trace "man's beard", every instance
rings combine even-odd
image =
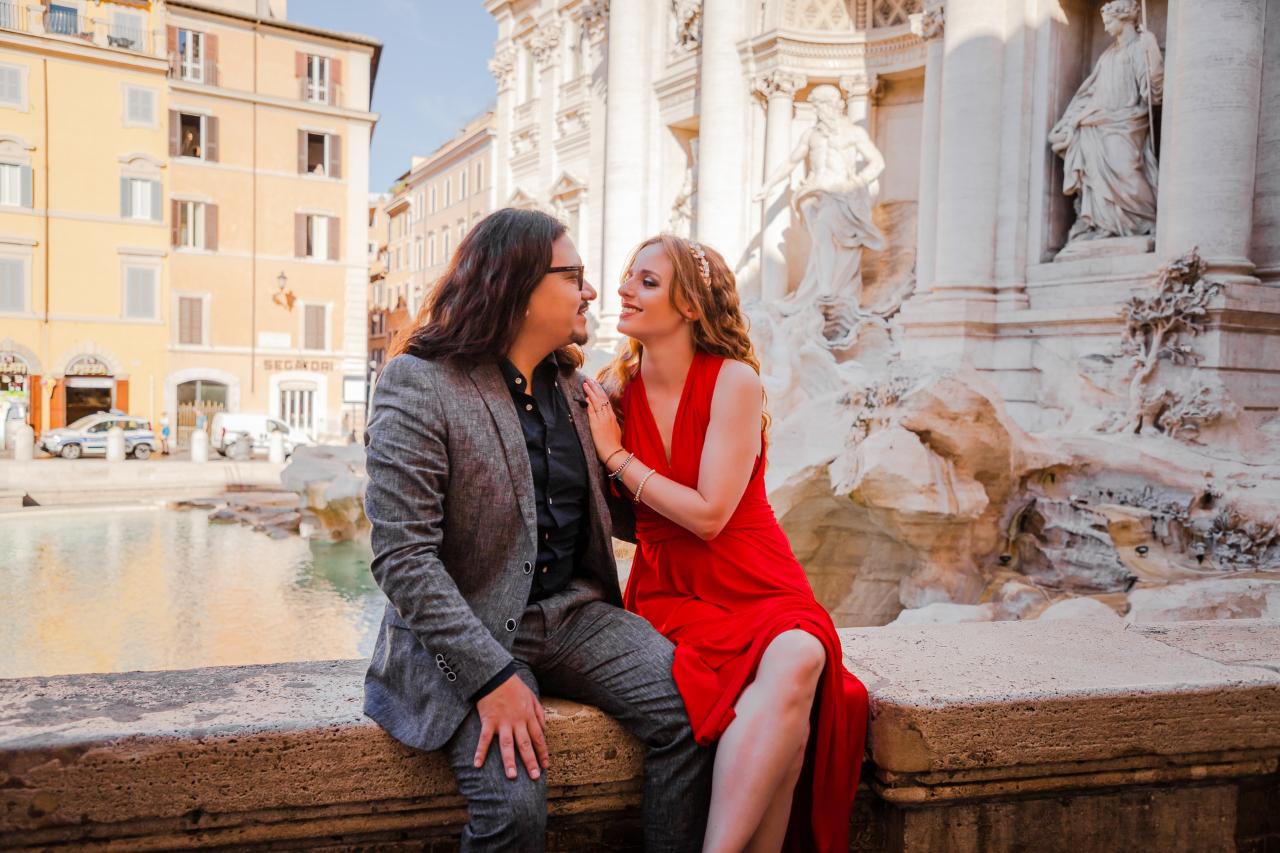
[[[589,342],[589,334],[585,331],[578,333],[580,332],[575,331],[571,334],[570,341],[571,345],[584,346]]]

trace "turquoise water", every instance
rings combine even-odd
[[[369,574],[370,550],[366,543],[310,543],[297,537],[275,540],[241,525],[209,525],[205,512],[144,508],[0,514],[0,678],[79,673],[100,673],[365,657],[371,652],[385,600]]]

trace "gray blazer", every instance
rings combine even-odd
[[[425,751],[445,745],[473,706],[468,699],[512,660],[510,649],[531,588],[537,533],[534,491],[528,455],[513,400],[497,365],[425,360],[405,353],[390,360],[378,379],[366,432],[368,484],[364,505],[372,526],[372,573],[389,600],[365,682],[364,712],[402,743]],[[583,564],[598,577],[606,601],[621,607],[608,506],[602,488],[602,476],[583,406],[582,374],[558,375],[590,470],[589,538]]]

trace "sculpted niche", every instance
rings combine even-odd
[[[808,99],[815,109],[815,125],[805,133],[788,160],[767,178],[756,200],[763,200],[773,188],[787,179],[795,167],[805,162],[808,172],[793,193],[792,204],[812,240],[805,272],[795,292],[779,306],[783,315],[794,314],[815,304],[837,304],[856,313],[861,307],[862,276],[861,263],[863,250],[881,251],[885,246],[885,238],[873,221],[871,186],[884,170],[884,159],[865,129],[850,120],[844,110],[844,100],[837,87],[825,84],[814,87]]]
[[[1138,27],[1139,9],[1136,0],[1113,0],[1102,7],[1101,16],[1105,30],[1114,39],[1071,100],[1065,112],[1049,134],[1050,147],[1064,160],[1063,193],[1072,197],[1077,217],[1068,235],[1068,242],[1150,235],[1155,231],[1157,166],[1151,130],[1153,107],[1162,102],[1163,66],[1159,47],[1153,34]]]

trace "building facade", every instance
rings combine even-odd
[[[269,413],[320,438],[343,436],[359,425],[367,360],[368,216],[368,160],[371,131],[376,120],[369,107],[380,47],[375,40],[303,26],[284,19],[284,3],[273,4],[260,15],[237,4],[172,2],[168,3],[167,37],[170,66],[168,141],[172,178],[168,213],[172,243],[169,366],[164,385],[165,409],[193,422],[196,412],[220,409]]]
[[[612,4],[599,0],[487,0],[499,30],[491,67],[499,86],[495,113],[498,204],[536,206],[568,220],[602,296],[596,306],[604,350],[616,333],[616,282],[628,252],[640,239],[663,230],[686,233],[719,249],[736,271],[742,295],[765,315],[795,307],[820,238],[818,265],[840,263],[841,279],[808,283],[826,297],[824,347],[852,359],[857,330],[890,340],[900,356],[965,360],[992,379],[1021,423],[1039,429],[1069,418],[1056,403],[1063,367],[1113,347],[1123,331],[1126,301],[1156,288],[1162,266],[1196,246],[1223,287],[1207,310],[1200,365],[1242,411],[1264,419],[1280,411],[1280,335],[1277,136],[1280,131],[1280,7],[1270,0],[1234,0],[1220,5],[1184,0],[1049,2],[1030,0],[688,0]],[[1150,152],[1135,150],[1153,195],[1147,232],[1075,241],[1092,202],[1079,197],[1083,169],[1104,182],[1106,153],[1075,154],[1072,176],[1063,173],[1072,98],[1111,52],[1139,42],[1146,53],[1126,79],[1136,135],[1150,125]],[[841,221],[828,198],[852,199]],[[830,228],[857,230],[831,238]]]
[[[343,435],[361,415],[366,355],[366,206],[369,138],[376,117],[368,110],[380,45],[368,38],[318,30],[287,21],[285,2],[155,3],[130,1],[0,6],[0,186],[14,186],[0,197],[0,252],[4,287],[0,294],[0,394],[30,404],[26,418],[39,432],[106,407],[174,422],[181,442],[200,413],[221,409],[272,413],[322,438]]]
[[[168,245],[165,206],[171,178],[166,148],[167,72],[163,12],[150,2],[86,3],[73,1],[55,6],[0,1],[0,405],[15,422],[28,421],[38,430],[71,422],[86,414],[113,407],[155,418],[163,408],[170,281],[166,268]]]

